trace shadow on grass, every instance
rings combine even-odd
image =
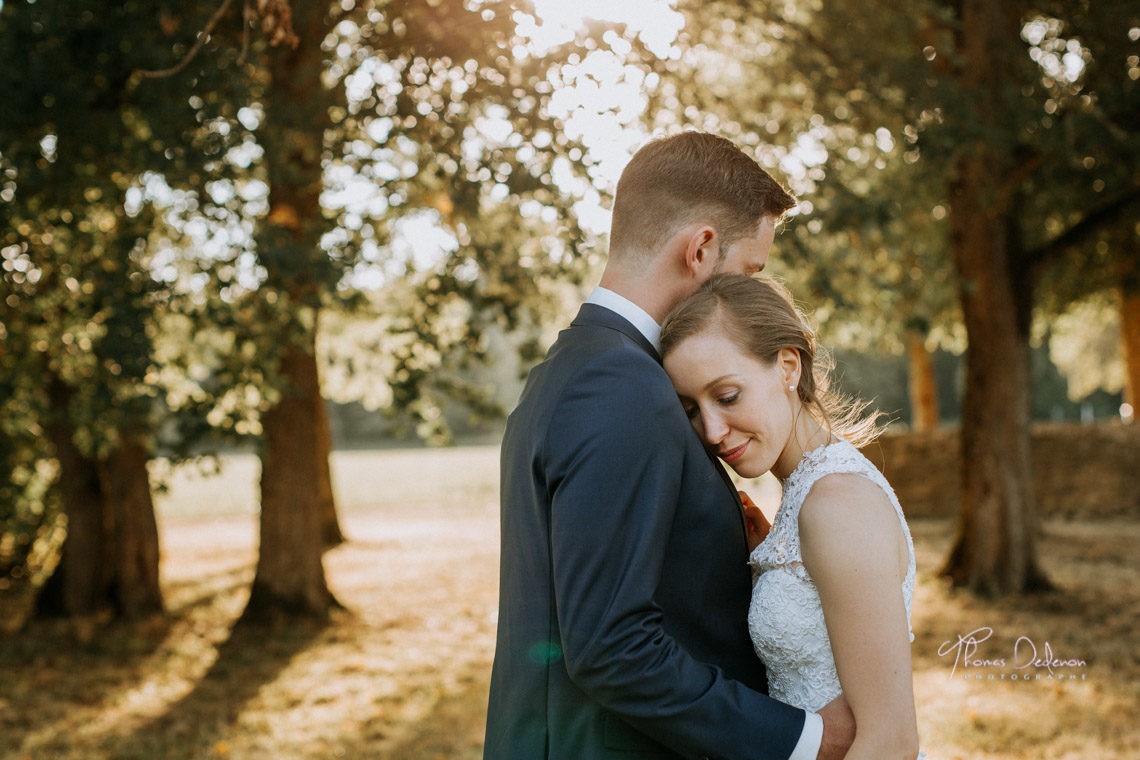
[[[17,634],[0,637],[0,738],[0,750],[20,748],[30,741],[37,743],[58,741],[55,726],[68,724],[73,708],[101,703],[134,683],[139,667],[160,649],[172,628],[172,620],[162,615],[142,620],[105,623],[96,620],[50,619],[33,620]]]
[[[478,760],[482,755],[485,721],[485,710],[472,710],[472,705],[486,703],[488,683],[481,681],[468,684],[462,691],[442,698],[429,716],[410,729],[408,735],[392,748],[369,754],[368,748],[363,748],[360,757],[375,757],[379,760],[436,760],[441,757],[450,760]]]
[[[247,590],[254,575],[255,565],[251,563],[189,579],[167,584],[164,588],[164,594],[167,600],[167,615],[173,618],[185,617],[194,610],[216,604],[219,599]]]
[[[225,738],[231,735],[246,703],[257,695],[263,686],[274,681],[295,656],[307,649],[329,625],[327,620],[307,619],[261,623],[240,622],[232,628],[229,638],[218,647],[217,659],[188,695],[170,705],[163,714],[130,734],[111,743],[106,749],[106,757],[112,760],[158,760],[162,758],[210,757]]]
[[[357,735],[333,743],[325,753],[302,755],[307,760],[326,760],[330,757],[363,758],[370,760],[482,760],[487,701],[490,678],[490,663],[481,659],[462,664],[452,686],[440,690],[439,696],[424,716],[414,722],[393,722],[387,711],[392,705],[380,704],[375,718]]]

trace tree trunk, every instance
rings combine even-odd
[[[145,446],[137,440],[124,436],[119,446],[101,463],[100,476],[105,513],[112,519],[112,566],[114,574],[114,592],[118,610],[125,617],[133,618],[163,612],[163,599],[159,579],[159,539],[147,467],[149,456]]]
[[[1029,334],[1032,282],[1021,261],[1016,212],[1001,205],[1009,152],[990,140],[978,139],[957,159],[950,189],[950,233],[953,258],[961,283],[961,301],[969,345],[966,355],[966,383],[962,424],[962,503],[955,539],[942,571],[956,584],[983,595],[1014,594],[1048,586],[1037,562],[1038,520],[1033,489],[1029,427],[1031,403]],[[993,130],[992,115],[1002,113],[1003,79],[1010,40],[1017,40],[1019,17],[1009,3],[998,0],[962,0],[961,27],[962,84],[975,105],[980,126]]]
[[[1132,251],[1125,251],[1118,261],[1120,280],[1121,311],[1120,316],[1125,371],[1124,376],[1124,402],[1132,406],[1132,413],[1129,419],[1135,421],[1140,403],[1140,261],[1135,255],[1129,256]]]
[[[322,540],[326,549],[330,549],[344,543],[345,539],[339,523],[331,479],[330,461],[332,446],[331,432],[326,402],[320,392],[319,381],[313,388],[314,395],[311,400],[316,411],[318,440],[314,450],[319,475],[317,483],[320,503],[319,507],[322,517]],[[314,321],[314,332],[319,331],[319,315]]]
[[[308,352],[292,345],[284,350],[279,371],[292,385],[277,404],[262,416],[264,435],[262,451],[260,538],[259,560],[245,617],[270,617],[277,613],[323,616],[335,603],[326,585],[322,562],[323,546],[317,459],[312,452],[318,438],[316,408],[311,399],[317,383],[317,366],[310,343]]]
[[[343,543],[345,539],[339,523],[331,481],[330,459],[332,444],[331,435],[326,404],[317,387],[317,395],[313,400],[317,413],[317,430],[319,438],[315,451],[316,459],[319,475],[318,483],[320,506],[322,517],[322,539],[327,550]]]
[[[930,432],[937,428],[940,416],[938,403],[936,379],[932,357],[925,344],[925,336],[921,331],[911,330],[907,335],[908,373],[908,388],[911,407],[912,429],[916,432]]]
[[[67,533],[63,544],[60,562],[38,596],[36,610],[38,615],[78,617],[94,615],[112,607],[111,580],[105,549],[108,545],[110,526],[104,508],[96,460],[85,455],[74,443],[72,426],[68,420],[71,391],[61,379],[51,376],[47,388],[52,417],[46,427],[59,467],[58,487],[67,521]]]
[[[280,401],[262,416],[260,551],[257,568],[244,618],[272,617],[280,613],[323,617],[336,603],[326,585],[322,561],[325,521],[321,489],[322,471],[327,468],[318,407],[321,398],[315,353],[316,320],[322,288],[330,282],[330,261],[319,245],[326,226],[319,203],[323,182],[322,154],[325,130],[330,126],[328,91],[322,86],[322,43],[326,33],[327,3],[304,3],[295,5],[292,17],[299,44],[274,48],[268,54],[269,82],[264,99],[266,117],[261,133],[269,184],[269,213],[258,235],[258,256],[268,273],[264,287],[279,297],[278,313],[280,358],[277,373],[284,386]]]

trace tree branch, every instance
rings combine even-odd
[[[1038,154],[1026,160],[1002,182],[995,208],[1000,211],[1006,209],[1010,203],[1014,194],[1021,186],[1039,167],[1045,163],[1047,156],[1043,154]]]
[[[1026,252],[1026,260],[1033,266],[1041,266],[1056,258],[1071,248],[1084,242],[1097,232],[1120,218],[1131,205],[1140,200],[1140,186],[1134,185],[1088,212],[1084,217],[1048,242]]]
[[[212,16],[185,57],[176,65],[166,69],[158,70],[136,70],[134,73],[144,78],[165,78],[175,75],[185,68],[197,54],[217,24],[232,4],[233,0],[223,0],[222,4]]]
[[[250,4],[250,0],[245,0],[242,11],[242,47],[236,63],[240,65],[244,64],[250,47],[250,29],[256,16]]]

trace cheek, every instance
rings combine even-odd
[[[779,443],[790,426],[790,417],[786,408],[786,401],[777,395],[767,397],[752,410],[751,419],[757,433],[770,443]]]
[[[778,405],[778,409],[774,410],[773,419],[773,426],[776,430],[777,434],[782,442],[789,437],[794,426],[794,420],[790,406],[786,399],[782,398],[773,402]]]

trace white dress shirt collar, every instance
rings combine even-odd
[[[591,293],[586,302],[609,309],[628,321],[648,340],[655,350],[659,350],[661,327],[646,311],[628,299],[606,288],[598,286]]]

